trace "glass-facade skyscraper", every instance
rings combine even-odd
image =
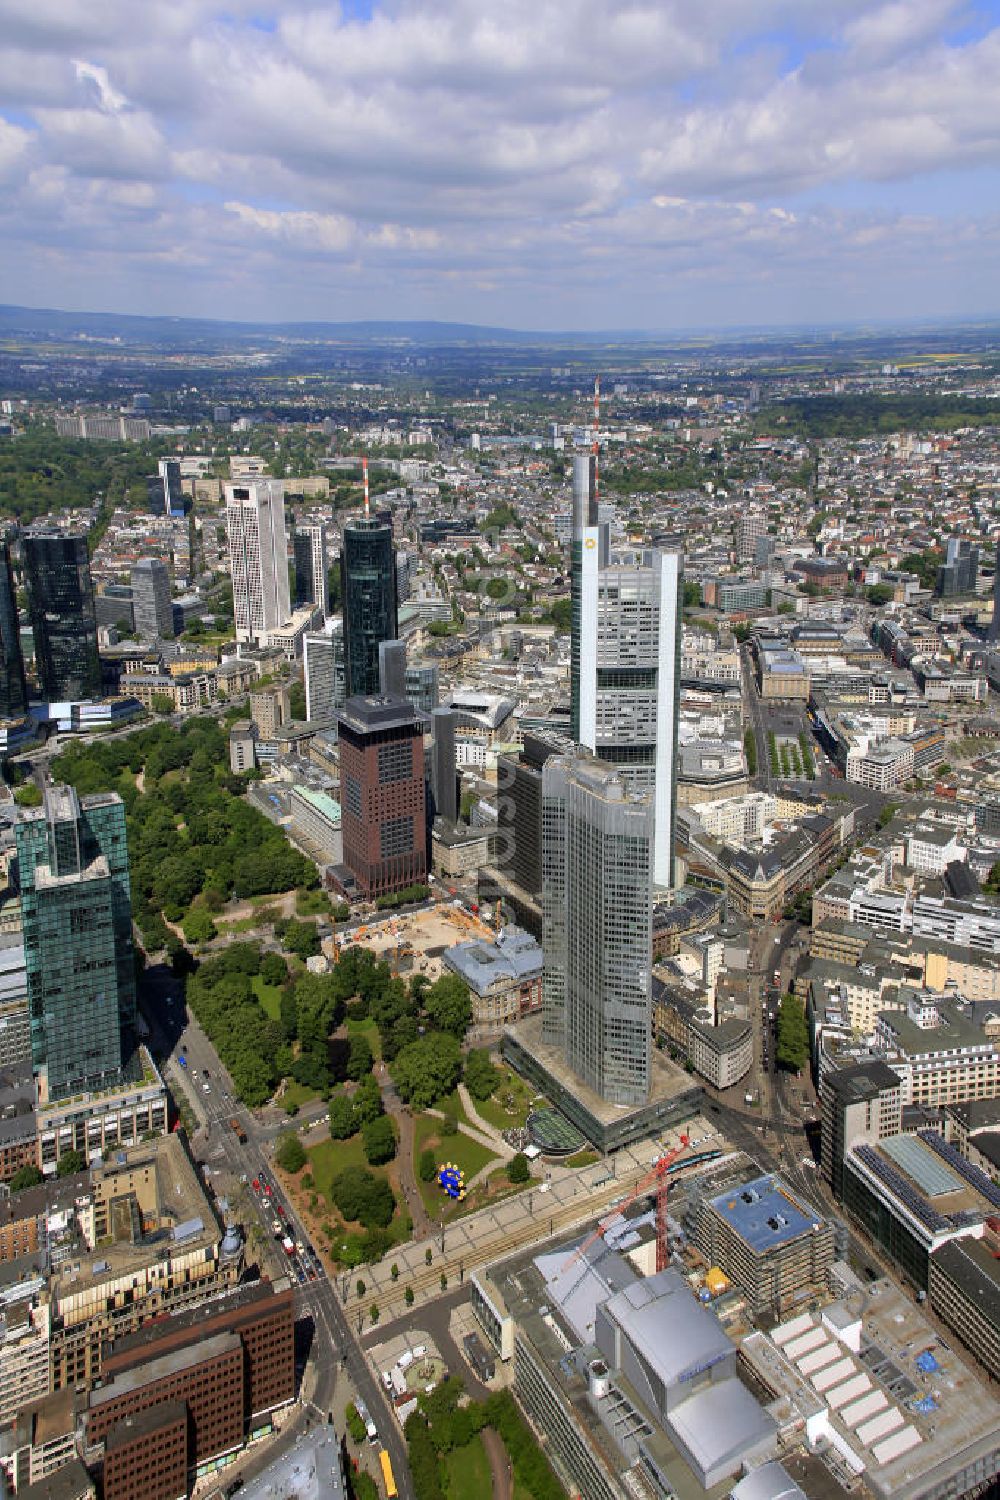
[[[646,1103],[650,1088],[652,912],[654,805],[651,795],[632,792],[613,766],[581,752],[547,759],[542,778],[543,1041],[559,1049],[573,1072],[607,1102],[628,1107]]]
[[[573,596],[571,657],[573,738],[597,756],[615,766],[633,789],[653,792],[655,807],[654,878],[657,888],[668,889],[675,885],[674,844],[683,575],[682,556],[678,552],[646,548],[611,551],[608,524],[578,524],[593,508],[582,487],[579,506],[574,483]]]
[[[5,537],[0,542],[0,719],[18,718],[27,713],[28,697],[20,638],[17,606],[9,543]]]
[[[124,805],[115,792],[78,798],[72,787],[48,786],[41,807],[20,810],[15,825],[33,1060],[45,1102],[120,1084],[128,1052],[128,1035],[136,1019],[136,993],[131,924],[131,901]]]
[[[51,533],[26,533],[23,540],[25,568],[41,698],[50,702],[65,702],[100,697],[102,688],[98,651],[94,595],[86,537],[55,532]]]
[[[345,655],[346,697],[378,695],[380,686],[378,646],[382,641],[398,639],[395,553],[391,526],[373,518],[363,518],[347,524],[344,529],[341,562]]]

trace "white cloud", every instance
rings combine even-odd
[[[26,297],[41,272],[33,251],[75,264],[75,288],[110,274],[150,308],[191,306],[200,297],[216,312],[298,314],[348,301],[343,315],[412,310],[512,322],[664,323],[680,311],[730,315],[741,286],[754,306],[815,299],[817,312],[868,306],[879,287],[892,296],[941,297],[942,268],[962,259],[965,291],[977,295],[996,247],[996,226],[976,197],[933,211],[935,185],[945,173],[1000,167],[1000,30],[949,45],[947,29],[964,15],[951,0],[700,0],[507,0],[501,9],[473,0],[389,0],[366,22],[318,0],[145,0],[141,28],[125,0],[0,0],[0,167],[7,298]],[[823,196],[881,181],[907,185],[916,213],[845,215]]]

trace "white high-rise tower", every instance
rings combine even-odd
[[[674,884],[674,844],[683,562],[681,553],[633,548],[611,554],[607,525],[582,525],[574,539],[574,552],[579,556],[578,601],[574,613],[573,665],[576,672],[575,696],[579,717],[575,730],[580,743],[617,769],[633,792],[653,792],[655,822],[653,876],[656,887],[669,890]]]
[[[276,480],[258,480],[226,485],[226,522],[234,595],[234,610],[237,641],[259,643],[273,630],[286,623],[290,617],[289,566],[282,483]]]

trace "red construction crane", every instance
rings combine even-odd
[[[689,1143],[688,1135],[682,1135],[680,1145],[666,1152],[636,1184],[629,1194],[595,1228],[560,1268],[560,1276],[587,1252],[596,1240],[604,1237],[607,1231],[637,1199],[647,1193],[652,1185],[656,1183],[656,1272],[666,1269],[669,1260],[666,1215],[667,1199],[669,1188],[668,1170],[687,1150]]]

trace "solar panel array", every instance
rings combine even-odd
[[[950,1220],[940,1213],[911,1185],[907,1179],[869,1145],[863,1144],[855,1148],[855,1153],[886,1185],[901,1202],[933,1233],[950,1228]]]
[[[971,1163],[950,1143],[934,1131],[926,1130],[918,1132],[921,1139],[975,1190],[995,1207],[1000,1208],[1000,1189],[977,1167]]]

